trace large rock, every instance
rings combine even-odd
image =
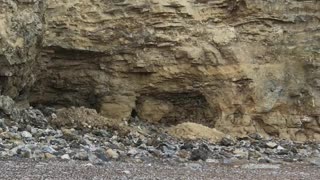
[[[7,115],[10,115],[14,109],[15,103],[10,97],[6,96],[0,96],[0,112],[2,112]]]

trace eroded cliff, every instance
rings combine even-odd
[[[178,0],[71,0],[59,1],[55,0],[39,1],[35,0],[23,1],[2,0],[0,7],[0,64],[1,94],[11,96],[17,101],[28,100],[32,105],[41,104],[53,106],[84,106],[97,109],[102,115],[112,119],[127,120],[132,116],[151,122],[173,124],[190,121],[200,123],[232,135],[241,136],[257,132],[268,135],[302,141],[320,139],[319,98],[320,24],[320,2],[316,0]]]

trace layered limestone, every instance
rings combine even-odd
[[[307,140],[320,139],[319,100],[320,28],[320,2],[316,0],[284,0],[278,1],[256,0],[97,0],[45,0],[42,4],[37,1],[15,1],[5,0],[0,6],[0,64],[1,94],[9,95],[19,101],[20,97],[27,95],[30,103],[59,106],[83,106],[96,109],[103,115],[112,119],[127,120],[132,116],[151,122],[173,125],[185,122],[196,122],[232,135],[242,136],[257,132],[264,135],[303,141]]]

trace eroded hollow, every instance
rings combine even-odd
[[[219,115],[219,113],[212,109],[210,107],[207,101],[203,95],[199,92],[184,92],[182,93],[169,93],[147,94],[143,95],[138,99],[137,104],[137,112],[140,118],[144,120],[154,122],[161,123],[169,125],[175,125],[184,122],[192,122],[199,123],[205,125],[209,127],[214,127],[215,122]]]

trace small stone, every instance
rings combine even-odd
[[[113,159],[118,159],[119,158],[119,154],[114,150],[112,149],[108,149],[106,152],[109,157]]]
[[[130,156],[134,156],[138,154],[139,153],[137,149],[135,148],[131,148],[128,152],[127,154]]]
[[[221,141],[220,142],[221,145],[224,146],[232,146],[236,143],[234,141],[231,137],[223,137]]]
[[[70,141],[74,140],[78,140],[79,138],[76,134],[74,129],[66,129],[65,128],[61,129],[61,130],[63,134],[63,136],[66,140],[70,140]]]
[[[315,165],[320,167],[320,158],[311,158],[310,160],[309,158],[309,162],[313,165]]]
[[[5,133],[9,136],[5,138],[7,138],[13,140],[21,140],[21,135],[17,133],[11,132],[7,132],[9,133]]]
[[[105,163],[103,161],[94,154],[93,153],[89,153],[88,156],[88,160],[92,163],[96,165],[102,165]]]
[[[195,146],[191,143],[186,143],[179,148],[181,149],[191,151],[194,147]]]
[[[37,134],[38,132],[37,128],[35,128],[31,127],[31,131],[29,131],[33,134]]]
[[[266,145],[267,147],[271,148],[275,148],[279,145],[277,143],[273,142],[267,142]]]
[[[61,159],[68,160],[70,160],[71,159],[69,155],[70,154],[63,154],[65,155],[61,156]]]
[[[1,94],[0,99],[0,113],[1,111],[8,115],[12,113],[14,109],[15,103],[9,96],[2,96]]]
[[[230,164],[234,163],[234,159],[228,158],[224,158],[222,161],[223,164]]]
[[[206,162],[209,163],[215,163],[215,164],[220,162],[216,159],[207,159]]]
[[[241,149],[236,149],[232,152],[234,153],[236,157],[243,159],[248,159],[249,153],[247,150]]]
[[[21,134],[22,137],[25,138],[32,138],[32,134],[27,131],[23,131]]]
[[[48,153],[46,153],[44,154],[46,159],[51,159],[56,158],[56,156],[52,154]]]
[[[280,146],[278,146],[276,151],[278,155],[286,155],[290,153],[290,151],[289,150],[284,148]]]
[[[100,160],[104,162],[108,161],[109,159],[107,156],[106,151],[103,149],[97,149],[94,153],[95,156]]]
[[[182,149],[184,150],[180,150],[177,154],[180,158],[186,159],[190,158],[190,152],[186,150]]]
[[[249,158],[252,159],[257,159],[262,157],[262,154],[258,151],[254,150],[250,150],[252,151],[249,151]]]
[[[41,148],[42,152],[47,153],[53,154],[53,153],[57,152],[55,149],[50,146],[44,146],[43,148],[42,146],[42,150]]]
[[[197,149],[193,150],[190,157],[190,160],[195,161],[201,160],[205,161],[208,158],[209,154],[210,151],[206,145],[202,145]]]
[[[89,158],[87,153],[83,151],[76,153],[73,158],[74,159],[78,160],[87,161]]]
[[[7,127],[5,123],[5,120],[4,119],[0,119],[0,128],[6,129]]]
[[[23,147],[17,150],[17,154],[21,155],[20,156],[20,157],[27,158],[31,158],[32,152],[30,151],[32,150],[26,147]]]
[[[121,172],[125,173],[123,174],[130,175],[131,173],[131,172],[127,170]]]
[[[166,146],[163,146],[162,149],[163,154],[167,157],[172,157],[175,153],[175,151],[170,149]]]
[[[283,148],[283,147],[279,145],[277,148],[277,150],[285,150],[285,148]]]
[[[263,158],[259,158],[258,161],[260,163],[271,163],[271,160],[269,158],[265,157]]]
[[[254,134],[250,134],[249,137],[256,140],[262,140],[263,138],[263,136],[257,133],[252,133]]]
[[[83,166],[87,167],[90,167],[95,166],[91,163],[88,163]]]

